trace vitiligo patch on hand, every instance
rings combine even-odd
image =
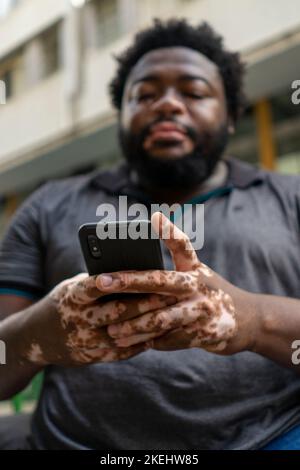
[[[32,343],[29,350],[26,355],[27,359],[33,363],[38,364],[43,364],[46,362],[43,355],[42,350],[39,344],[37,343]]]

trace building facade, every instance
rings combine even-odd
[[[21,200],[42,182],[50,178],[65,176],[96,165],[108,165],[120,158],[115,134],[116,115],[110,105],[107,86],[115,70],[115,65],[112,55],[123,49],[130,41],[135,31],[149,24],[154,17],[165,18],[175,16],[188,18],[193,25],[205,19],[223,35],[228,48],[240,51],[247,64],[246,89],[249,100],[249,107],[230,146],[230,152],[239,158],[254,162],[268,168],[286,172],[300,172],[300,99],[291,99],[300,84],[300,0],[158,0],[0,0],[0,82],[1,86],[0,109],[0,227],[3,227]]]

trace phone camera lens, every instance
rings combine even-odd
[[[91,255],[95,258],[100,258],[101,256],[101,251],[99,242],[98,238],[94,235],[89,235],[88,238],[88,242],[89,248]]]

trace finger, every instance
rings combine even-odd
[[[154,293],[168,295],[174,295],[177,297],[186,297],[191,295],[196,292],[198,287],[197,280],[197,276],[192,273],[185,273],[177,271],[155,270],[149,270],[145,271],[125,271],[103,274],[97,277],[96,284],[102,292],[106,291],[106,293],[119,292],[129,292]]]
[[[115,347],[115,343],[104,328],[100,329],[94,329],[84,327],[86,328],[77,328],[69,333],[66,342],[67,347],[71,349],[76,349],[89,350],[97,348],[102,349],[108,348]]]
[[[117,321],[122,321],[137,317],[148,312],[174,304],[178,301],[175,296],[166,296],[154,294],[145,294],[145,296],[134,299],[126,299],[126,296],[122,299],[105,302],[105,300],[99,302],[95,302],[87,307],[81,314],[82,317],[89,326],[100,327],[111,324]]]
[[[129,347],[136,344],[145,343],[153,338],[156,338],[165,334],[165,332],[161,333],[160,331],[159,333],[145,334],[136,335],[128,337],[123,337],[119,339],[114,340],[115,344],[115,346],[120,347]]]
[[[97,348],[90,350],[80,350],[74,351],[71,355],[72,359],[77,362],[81,364],[89,364],[105,362],[109,362],[118,361],[130,358],[147,350],[148,349],[144,344],[139,345],[135,345],[128,348],[106,348],[108,349]]]
[[[220,353],[227,347],[228,343],[226,340],[219,338],[214,338],[207,334],[199,328],[199,323],[198,321],[194,324],[173,330],[160,337],[149,340],[145,342],[147,348],[164,351],[169,351],[193,348],[197,347],[213,353]]]
[[[87,274],[83,274],[77,277],[79,278],[74,278],[74,282],[69,286],[68,291],[66,297],[66,302],[78,304],[86,304],[95,300],[103,295],[99,289],[96,284],[96,276],[90,276]]]
[[[111,325],[108,326],[107,330],[109,335],[114,338],[123,338],[139,334],[162,332],[189,324],[202,317],[207,316],[207,310],[209,299],[204,295],[202,296],[198,296],[196,301],[192,298],[178,302],[174,305],[166,308],[159,309],[153,312],[148,313],[134,319]]]
[[[172,351],[184,349],[187,349],[191,347],[190,345],[194,335],[188,334],[183,328],[179,328],[166,333],[160,337],[152,339],[146,341],[145,346],[152,349],[163,351]]]
[[[206,319],[199,319],[189,325],[184,327],[185,331],[192,336],[190,347],[199,347],[211,351],[221,351],[227,347],[229,341],[233,336],[236,331],[236,324],[234,319],[232,316],[225,313],[216,322],[212,322]]]
[[[175,267],[176,270],[181,271],[188,271],[197,269],[201,264],[188,236],[183,232],[165,216],[160,212],[155,212],[151,218],[151,222],[154,229],[161,239],[163,239],[168,249],[170,250]]]

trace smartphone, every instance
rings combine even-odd
[[[163,270],[164,266],[160,242],[160,238],[155,237],[150,220],[128,220],[126,221],[115,221],[94,223],[90,223],[80,226],[78,233],[81,247],[88,273],[94,275],[111,272],[129,270],[151,270],[156,269]],[[124,297],[124,294],[109,294],[112,299]]]

